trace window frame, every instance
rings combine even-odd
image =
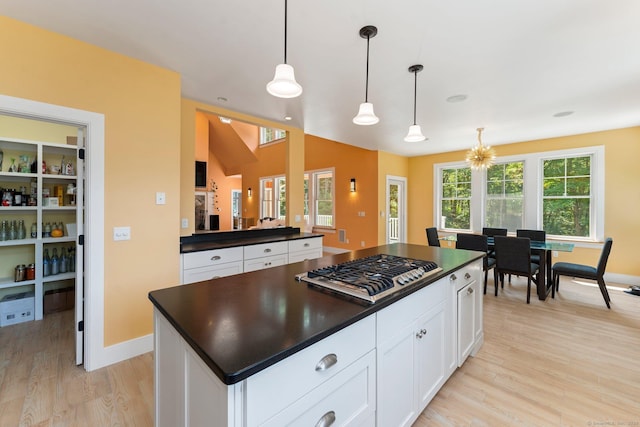
[[[267,217],[279,219],[286,221],[286,211],[283,219],[279,214],[279,207],[281,199],[279,189],[280,182],[284,181],[285,189],[286,187],[286,175],[274,175],[276,176],[259,177],[259,218],[261,219]],[[264,212],[264,190],[266,182],[272,182],[273,197],[270,201],[271,208],[275,215],[276,216],[268,215]],[[285,211],[286,209],[286,203],[285,205]]]
[[[336,207],[335,182],[335,167],[327,168],[306,171],[304,172],[305,180],[308,180],[308,193],[309,198],[304,201],[308,207],[308,212],[305,216],[308,224],[314,228],[331,229],[336,229],[336,217],[335,213]],[[317,209],[317,195],[318,191],[317,186],[317,180],[320,174],[331,174],[332,182],[331,188],[332,200],[332,211],[331,215],[332,219],[332,225],[319,225],[316,223]]]
[[[286,139],[287,133],[285,130],[277,128],[273,128],[261,126],[259,129],[259,146],[265,145],[282,141]],[[274,134],[274,138],[267,140],[267,132],[272,130]],[[280,137],[276,137],[278,133],[282,133]]]
[[[604,146],[591,146],[569,149],[530,153],[519,155],[496,157],[496,163],[506,163],[520,161],[524,162],[524,228],[541,229],[543,216],[543,161],[553,159],[586,156],[591,156],[591,184],[590,231],[588,237],[549,235],[551,239],[591,242],[600,242],[604,241],[605,205],[605,151]],[[441,210],[442,178],[442,170],[468,166],[466,162],[462,160],[456,162],[438,163],[434,164],[434,190],[433,214],[434,222],[440,230],[447,232],[465,231],[470,232],[481,232],[485,219],[486,193],[486,170],[472,170],[471,183],[471,228],[467,230],[441,228],[438,220]]]

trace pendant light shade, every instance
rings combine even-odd
[[[266,89],[271,95],[282,98],[293,98],[299,96],[302,92],[302,86],[296,82],[293,67],[285,63],[277,65],[275,72],[274,79],[268,83],[267,82]]]
[[[478,134],[478,145],[474,146],[468,151],[466,156],[466,160],[473,169],[484,169],[488,168],[493,165],[496,157],[495,152],[490,146],[486,146],[482,144],[481,138],[481,134],[484,128],[477,128]]]
[[[405,136],[404,141],[409,142],[420,142],[426,140],[426,137],[422,134],[421,127],[416,124],[416,115],[417,93],[417,73],[423,70],[423,65],[417,64],[408,68],[408,71],[414,74],[414,107],[413,124],[409,128],[408,134]]]
[[[282,98],[293,98],[299,96],[302,92],[302,87],[296,81],[293,67],[287,64],[287,0],[285,0],[284,29],[284,63],[277,65],[275,72],[274,79],[268,83],[267,82],[266,89],[271,95]]]
[[[360,125],[372,125],[378,123],[380,119],[374,114],[373,104],[368,102],[368,85],[369,63],[369,40],[377,34],[377,28],[374,26],[366,26],[361,28],[359,32],[360,36],[367,39],[367,48],[366,71],[365,96],[365,102],[360,104],[360,107],[357,116],[353,118],[353,123]]]

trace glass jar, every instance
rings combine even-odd
[[[19,219],[17,230],[17,239],[25,239],[26,237],[26,230],[25,226],[24,221],[22,218],[20,221]]]
[[[9,224],[8,239],[6,240],[16,240],[17,238],[17,228],[16,221],[14,220]]]
[[[30,232],[31,238],[37,238],[37,225],[34,221],[32,224]]]
[[[8,240],[8,227],[7,220],[3,220],[0,224],[0,241],[4,241]]]
[[[33,264],[29,264],[26,269],[26,275],[25,273],[26,280],[34,280],[35,278],[35,264],[31,263]]]

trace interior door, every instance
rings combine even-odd
[[[77,174],[76,197],[76,249],[75,306],[74,324],[75,329],[76,365],[84,364],[84,262],[84,245],[81,244],[80,235],[84,240],[84,217],[85,161],[86,155],[81,159],[79,154],[81,149],[86,151],[85,140],[85,128],[79,128],[77,136],[78,153],[76,166]]]
[[[387,220],[386,235],[386,244],[399,243],[405,243],[407,239],[406,234],[406,178],[402,177],[387,176],[386,181],[386,216]]]

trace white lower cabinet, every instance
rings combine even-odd
[[[453,358],[450,345],[446,345],[452,334],[452,325],[447,324],[447,297],[447,283],[442,279],[378,313],[377,380],[377,426],[410,426],[448,378],[446,367],[449,359]]]
[[[182,283],[186,284],[213,279],[214,278],[227,276],[243,272],[243,247],[234,247],[187,253],[182,255]]]

